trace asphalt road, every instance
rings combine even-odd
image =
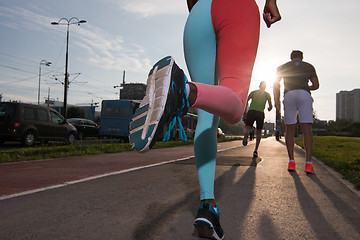
[[[192,225],[199,203],[197,177],[192,146],[176,148],[153,150],[145,154],[139,154],[134,152],[52,160],[0,165],[0,200],[0,239],[136,239],[199,239],[194,234]],[[219,147],[215,184],[217,201],[220,206],[221,215],[220,220],[225,232],[225,239],[360,239],[360,195],[346,185],[318,162],[314,162],[316,174],[308,175],[304,173],[304,154],[298,148],[296,152],[297,172],[289,173],[287,169],[287,155],[284,143],[271,138],[261,142],[258,159],[251,159],[254,142],[245,147],[241,146],[241,142],[221,143]]]
[[[122,141],[119,139],[103,139],[91,138],[87,138],[83,140],[76,140],[76,143],[86,145],[99,144],[100,140],[103,143],[118,143]],[[23,145],[21,142],[13,141],[8,141],[1,145],[0,146],[0,151],[12,150],[14,149],[29,148],[24,146]],[[66,144],[65,142],[59,141],[48,141],[50,142],[46,145],[40,145],[42,144],[38,141],[35,145],[34,147],[37,147],[42,146],[40,147],[47,146],[51,147],[54,146],[61,146]]]

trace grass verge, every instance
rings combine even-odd
[[[313,152],[313,156],[320,160],[344,176],[344,178],[354,184],[356,188],[360,190],[360,148],[359,150],[360,142],[360,138],[347,137],[325,136],[318,137],[314,137]],[[303,139],[301,138],[296,138],[295,142],[304,149]]]
[[[97,154],[114,153],[118,153],[126,151],[134,151],[128,143],[102,143],[100,142],[95,144],[89,145],[84,145],[80,143],[76,143],[71,145],[61,146],[43,146],[3,151],[0,152],[0,163],[4,163],[26,161],[46,159],[67,157],[74,156],[92,155]],[[157,142],[153,148],[154,149],[173,147],[179,146],[192,145],[194,140],[189,140],[185,142],[179,141]],[[219,138],[217,142],[222,142],[229,141],[238,140],[241,138]]]

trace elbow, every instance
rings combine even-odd
[[[320,85],[319,82],[316,86],[316,89],[319,89]]]
[[[315,84],[312,86],[312,90],[316,90],[319,89],[319,84]]]

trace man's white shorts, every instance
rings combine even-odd
[[[312,108],[313,99],[308,91],[302,90],[298,89],[300,90],[292,90],[288,92],[284,95],[283,106],[284,104],[284,118],[285,124],[295,124],[297,121],[297,113],[299,113],[300,121],[300,123],[313,123],[313,106]]]

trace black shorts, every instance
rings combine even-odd
[[[255,110],[249,110],[246,116],[245,125],[248,126],[252,127],[255,121],[256,121],[256,129],[262,129],[264,124],[264,112],[259,111]]]

